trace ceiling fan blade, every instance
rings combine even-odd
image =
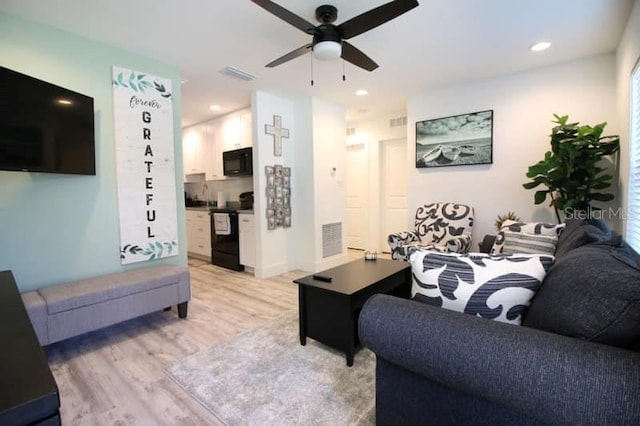
[[[309,34],[313,34],[315,30],[315,25],[275,3],[269,0],[250,0],[254,3],[281,19],[304,32]]]
[[[291,60],[310,52],[312,47],[312,43],[309,43],[294,50],[267,64],[266,67],[274,67]]]
[[[368,71],[372,71],[378,68],[378,64],[377,64],[360,50],[346,41],[342,41],[342,52],[341,57],[345,60],[355,65]]]
[[[348,39],[363,33],[376,27],[397,17],[418,6],[419,4],[417,0],[394,0],[348,20],[337,26],[337,30],[341,34],[343,39]]]

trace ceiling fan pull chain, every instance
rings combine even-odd
[[[310,55],[311,74],[311,86],[315,85],[314,84],[313,75],[313,55],[314,54]],[[313,53],[313,48],[312,51]]]
[[[342,78],[343,82],[346,81],[345,70],[345,63],[344,59],[342,65],[343,71]]]

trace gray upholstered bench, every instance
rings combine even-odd
[[[175,265],[158,265],[151,267],[96,277],[44,288],[22,294],[22,298],[41,346],[46,345],[172,306],[177,305],[179,318],[187,318],[187,304],[191,297],[188,267]]]

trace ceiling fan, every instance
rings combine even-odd
[[[269,63],[265,67],[274,67],[312,51],[316,58],[322,60],[333,60],[339,57],[355,65],[368,71],[372,71],[378,67],[376,63],[360,50],[345,40],[357,36],[397,17],[418,6],[418,0],[395,0],[368,11],[348,20],[337,26],[332,24],[337,18],[337,9],[330,5],[323,5],[316,8],[315,15],[320,24],[316,26],[279,5],[269,0],[250,0],[279,18],[308,34],[313,36],[312,42],[298,48]]]

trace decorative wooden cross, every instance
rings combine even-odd
[[[265,133],[274,137],[274,156],[282,156],[282,138],[289,138],[289,129],[282,128],[282,117],[275,115],[273,117],[273,125],[265,124]]]

